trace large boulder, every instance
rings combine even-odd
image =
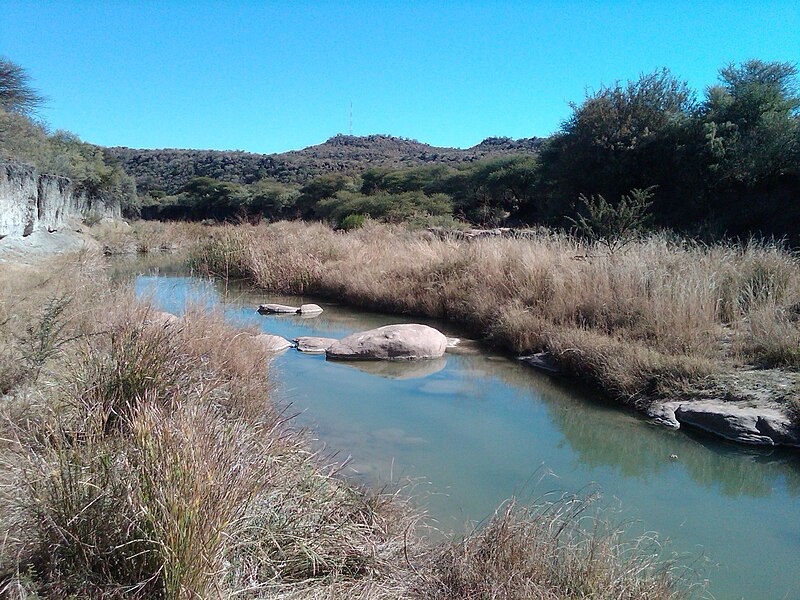
[[[297,346],[297,350],[304,353],[324,354],[330,347],[338,341],[338,340],[334,338],[307,336],[299,337],[294,340]]]
[[[423,324],[396,324],[353,334],[332,345],[326,352],[326,358],[344,360],[396,360],[425,359],[441,357],[447,348],[447,337],[437,330]]]

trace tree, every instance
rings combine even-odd
[[[537,191],[556,219],[575,210],[575,199],[582,195],[602,194],[606,197],[617,198],[632,189],[658,185],[662,202],[681,195],[675,175],[691,168],[683,150],[691,122],[696,111],[695,95],[686,83],[676,78],[666,68],[643,76],[637,80],[602,88],[586,98],[582,104],[572,106],[573,114],[544,148],[541,154],[542,171]]]
[[[792,63],[750,60],[740,65],[729,65],[720,71],[720,85],[711,87],[706,92],[706,99],[701,108],[706,159],[712,184],[718,187],[743,186],[751,188],[790,171],[797,173],[800,160],[800,91],[797,80],[798,70]]]
[[[38,107],[42,105],[45,99],[31,86],[30,77],[23,68],[4,58],[0,58],[0,107],[5,111],[29,116],[34,113]]]
[[[196,177],[189,181],[181,190],[181,204],[185,211],[184,217],[192,219],[203,219],[208,218],[221,220],[232,219],[243,215],[247,197],[243,186],[206,177]]]

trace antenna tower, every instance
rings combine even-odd
[[[353,105],[351,100],[350,104],[349,121],[349,135],[352,136],[353,134]]]

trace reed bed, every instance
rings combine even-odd
[[[0,404],[0,596],[7,598],[421,598],[606,598],[610,589],[619,598],[682,598],[692,593],[681,575],[650,546],[622,542],[586,512],[584,502],[567,499],[532,509],[508,509],[461,539],[434,545],[425,540],[420,514],[399,490],[367,490],[344,479],[341,464],[309,451],[309,434],[297,430],[272,401],[268,357],[247,332],[232,328],[218,315],[191,310],[178,322],[166,320],[149,306],[137,302],[129,288],[112,283],[94,257],[83,255],[43,265],[0,269],[0,334],[4,395]]]
[[[293,222],[258,226],[239,225],[216,228],[193,249],[193,264],[217,276],[242,277],[267,290],[320,295],[372,309],[447,319],[460,323],[498,347],[516,354],[549,352],[564,370],[589,381],[623,403],[645,407],[655,398],[681,396],[723,370],[751,367],[797,370],[800,365],[800,264],[797,257],[775,244],[762,243],[705,245],[665,235],[655,235],[628,245],[623,252],[612,253],[571,236],[544,230],[523,239],[493,237],[464,241],[374,223],[350,233],[336,232],[324,225]]]

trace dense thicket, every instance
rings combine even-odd
[[[511,155],[452,167],[445,165],[431,165],[402,169],[369,169],[356,176],[333,173],[318,176],[301,187],[288,185],[266,178],[248,186],[202,177],[191,179],[177,194],[169,196],[151,192],[143,208],[143,216],[150,218],[177,218],[195,220],[207,219],[234,220],[239,218],[276,220],[290,218],[330,221],[337,226],[356,223],[365,217],[392,222],[415,220],[429,224],[451,224],[454,217],[485,226],[494,226],[507,222],[533,201],[534,186],[538,165],[535,157],[526,155]]]
[[[40,172],[69,177],[78,188],[93,196],[107,195],[120,201],[124,212],[132,217],[138,214],[138,202],[134,179],[113,161],[106,160],[100,147],[82,142],[76,135],[60,130],[50,134],[45,126],[32,118],[33,110],[42,103],[42,97],[30,85],[29,78],[22,68],[7,60],[0,58],[0,158],[16,160],[34,165]]]
[[[602,195],[613,202],[631,189],[655,186],[653,210],[656,225],[675,228],[692,234],[744,236],[758,234],[796,237],[800,214],[796,200],[800,191],[800,125],[797,68],[792,64],[752,60],[739,65],[729,65],[720,71],[720,84],[708,88],[700,102],[689,87],[665,70],[644,76],[635,81],[603,88],[573,108],[573,114],[542,150],[535,202],[527,207],[526,218],[563,223],[563,217],[580,210],[579,196]]]

